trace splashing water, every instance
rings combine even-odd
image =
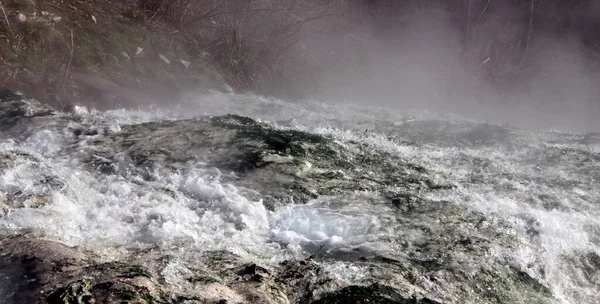
[[[399,246],[389,241],[397,232],[395,219],[389,206],[371,204],[365,193],[347,197],[320,197],[304,205],[290,205],[268,211],[260,199],[252,200],[252,191],[226,182],[229,173],[200,162],[180,172],[156,170],[150,182],[134,175],[101,174],[88,171],[79,157],[81,150],[94,149],[83,141],[77,147],[69,146],[68,134],[62,130],[39,130],[23,140],[0,137],[0,152],[20,151],[31,156],[17,161],[0,176],[0,227],[4,233],[26,230],[72,245],[98,247],[138,244],[157,245],[177,253],[185,260],[198,249],[225,250],[247,257],[275,261],[290,257],[301,257],[325,244],[329,248],[348,248],[365,247],[377,252],[395,252]],[[269,123],[275,127],[301,130],[331,136],[342,143],[349,140],[362,142],[376,149],[392,153],[429,169],[441,180],[454,184],[456,188],[435,190],[422,195],[426,198],[449,201],[509,222],[513,233],[525,244],[513,256],[531,276],[549,284],[562,303],[576,303],[600,298],[593,283],[584,284],[576,278],[582,275],[573,263],[581,263],[581,253],[600,255],[600,225],[597,220],[600,215],[600,143],[581,144],[582,135],[551,132],[512,130],[513,137],[492,145],[447,144],[455,126],[471,122],[454,116],[418,111],[402,112],[356,105],[329,105],[316,102],[294,103],[253,96],[214,93],[192,99],[176,108],[144,112],[118,110],[81,117],[81,123],[118,133],[122,125],[165,120],[177,120],[203,115],[239,114]],[[397,121],[410,114],[420,121],[444,121],[447,127],[430,131],[425,139],[421,135],[427,127],[409,129],[402,136],[420,142],[419,146],[404,144],[376,130],[376,123]],[[326,268],[344,278],[361,278],[361,270],[332,261]],[[182,269],[175,262],[170,267],[174,283]],[[9,198],[22,197],[20,208],[8,206]],[[120,160],[124,168],[128,160],[124,157]]]

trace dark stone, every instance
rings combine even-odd
[[[199,251],[197,261],[190,261],[190,273],[184,277],[193,290],[171,291],[160,274],[171,257],[159,249],[142,253],[135,250],[121,260],[108,263],[100,263],[94,255],[52,242],[24,237],[0,239],[0,271],[11,290],[19,291],[5,301],[10,304],[23,303],[119,303],[124,302],[147,303],[227,303],[226,296],[221,294],[207,300],[202,288],[222,287],[248,303],[440,303],[424,291],[423,282],[450,288],[451,293],[441,292],[444,300],[454,304],[469,300],[484,303],[549,303],[553,298],[551,290],[523,270],[489,258],[492,248],[517,249],[520,241],[505,233],[508,224],[452,202],[428,200],[421,194],[428,191],[451,189],[452,185],[434,182],[438,177],[427,168],[361,141],[341,141],[308,132],[278,129],[246,117],[236,115],[156,122],[122,126],[119,132],[104,132],[75,115],[54,116],[52,110],[22,95],[2,91],[0,95],[0,137],[26,138],[31,132],[47,129],[72,132],[65,135],[66,146],[60,154],[67,154],[82,140],[94,147],[77,151],[90,174],[116,174],[140,184],[154,180],[154,170],[169,173],[190,170],[191,165],[201,161],[229,173],[221,176],[221,182],[257,191],[243,194],[254,201],[262,199],[267,208],[275,211],[283,205],[305,203],[314,198],[335,196],[328,207],[345,206],[349,199],[361,199],[383,211],[379,216],[395,231],[383,240],[399,246],[385,253],[363,248],[338,248],[309,244],[302,248],[309,259],[290,260],[264,268],[227,251]],[[504,144],[512,136],[512,132],[493,126],[430,121],[414,121],[406,128],[383,126],[390,135],[398,135],[424,144],[471,146]],[[33,188],[48,189],[25,199],[38,198],[40,205],[51,191],[60,191],[64,184],[34,156],[14,151],[0,155],[0,170],[6,170],[14,160],[22,160],[40,171],[40,179]],[[353,263],[369,270],[367,282],[382,282],[366,286],[340,281],[326,272],[320,264],[337,261]],[[558,162],[566,155],[591,163],[599,157],[585,150],[549,148],[543,156],[532,156],[531,163]],[[600,260],[597,255],[584,253],[572,256],[573,263],[587,269],[585,279],[596,283]],[[493,169],[494,162],[484,157],[457,159],[470,162],[475,168],[471,180],[485,183],[483,171]],[[18,199],[25,192],[17,189],[3,198],[9,203],[1,206],[7,210],[22,207]],[[174,198],[180,195],[193,195],[170,190],[159,182],[146,186]],[[405,295],[394,286],[383,285],[390,280],[417,292]],[[556,181],[556,187],[572,187],[581,181]],[[535,238],[539,233],[533,221],[529,234]],[[539,196],[541,200],[551,203],[555,197]],[[592,169],[588,176],[599,176]]]
[[[422,304],[429,303],[442,304],[439,302],[428,299],[407,298],[401,295],[391,287],[375,283],[368,286],[349,286],[335,292],[330,293],[315,301],[312,301],[311,304],[343,304],[347,303],[376,304]]]

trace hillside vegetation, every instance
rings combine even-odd
[[[82,88],[70,78],[72,71],[97,75],[123,86],[150,92],[167,100],[185,91],[201,88],[252,92],[289,98],[320,97],[346,98],[376,91],[388,96],[399,86],[409,91],[416,72],[404,62],[413,60],[419,68],[426,67],[426,82],[431,82],[436,95],[462,95],[466,92],[503,92],[507,90],[530,93],[530,82],[546,72],[543,67],[556,61],[556,56],[547,53],[548,49],[562,49],[575,54],[585,73],[596,73],[598,36],[594,34],[599,27],[593,12],[598,10],[593,1],[579,0],[568,1],[506,0],[399,1],[381,0],[279,0],[275,1],[231,0],[3,0],[0,20],[0,86],[21,90],[42,100],[58,105],[82,98]],[[426,50],[428,45],[442,39],[444,44],[432,46],[438,53]],[[457,78],[457,66],[461,67],[461,76]]]

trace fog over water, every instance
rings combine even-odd
[[[487,3],[484,10],[473,9],[470,36],[465,38],[464,25],[444,6],[408,7],[392,17],[376,19],[359,12],[351,25],[328,24],[328,30],[314,34],[310,25],[305,29],[307,38],[295,45],[302,59],[297,61],[296,70],[310,71],[291,76],[302,86],[298,90],[305,96],[331,102],[345,102],[402,109],[416,108],[455,113],[496,123],[507,123],[529,128],[554,128],[572,131],[600,131],[600,107],[598,83],[600,77],[589,56],[590,52],[581,33],[567,29],[538,29],[544,25],[535,25],[528,43],[528,7],[519,8]],[[566,10],[576,18],[596,20],[595,16],[590,17],[597,8],[597,4],[591,3],[586,9]]]

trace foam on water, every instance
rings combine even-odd
[[[265,243],[264,235],[268,228],[267,212],[260,202],[252,202],[240,195],[235,187],[221,183],[202,170],[164,177],[165,183],[159,182],[151,188],[136,179],[129,180],[113,175],[94,175],[76,168],[64,168],[57,176],[65,181],[66,188],[52,194],[52,203],[36,208],[26,208],[14,210],[0,220],[0,227],[39,230],[49,237],[57,239],[71,245],[126,244],[135,243],[158,244],[165,247],[187,244],[191,246],[219,248],[240,247],[237,251]],[[24,185],[16,185],[21,189],[27,191],[30,184],[40,178],[32,171],[29,176],[21,174],[17,179]],[[13,180],[18,167],[9,170],[4,174],[5,179]],[[173,190],[161,192],[161,188]]]
[[[290,251],[306,254],[305,248],[316,248],[320,245],[324,245],[329,249],[337,247],[353,248],[359,246],[376,246],[383,238],[393,235],[393,219],[386,215],[390,211],[383,207],[373,212],[369,212],[369,205],[365,204],[365,197],[361,199],[351,200],[341,200],[333,198],[322,198],[303,205],[289,205],[281,208],[275,212],[271,218],[271,234],[273,239],[285,244]]]
[[[456,190],[440,190],[425,195],[429,198],[454,201],[486,214],[512,222],[514,231],[524,244],[514,256],[531,275],[548,283],[563,303],[574,303],[596,299],[574,271],[566,271],[565,258],[583,252],[600,252],[600,242],[590,240],[590,231],[599,231],[597,219],[599,215],[600,190],[597,185],[600,168],[598,162],[579,163],[579,156],[569,157],[570,150],[578,150],[597,155],[600,150],[598,144],[557,143],[569,133],[521,131],[517,135],[516,148],[486,148],[452,147],[448,148],[427,144],[418,147],[398,145],[381,134],[373,134],[366,136],[351,125],[364,121],[384,119],[394,121],[407,114],[421,118],[466,121],[453,115],[442,115],[420,112],[389,114],[395,111],[350,105],[333,106],[314,103],[307,105],[290,105],[289,112],[249,114],[270,121],[276,121],[278,117],[293,117],[292,113],[309,112],[294,120],[296,124],[293,128],[330,136],[343,141],[360,141],[374,148],[397,154],[413,162],[434,170],[439,178],[449,177],[447,181],[458,186]],[[327,240],[326,236],[313,236],[311,240],[304,232],[301,238],[296,237],[297,232],[311,226],[310,218],[299,222],[290,221],[294,233],[284,234],[292,240],[311,241]],[[557,150],[561,161],[553,162],[541,157],[547,154],[548,148]],[[489,160],[489,167],[483,168],[473,162],[474,158]],[[472,183],[470,177],[476,171],[485,182]],[[575,182],[579,185],[573,187],[561,185]],[[542,266],[531,269],[531,262]],[[339,129],[340,124],[351,129]],[[541,194],[551,198],[539,198]],[[557,205],[548,207],[550,203]]]
[[[363,194],[340,198],[320,198],[305,205],[286,206],[272,212],[265,209],[261,201],[249,199],[244,193],[250,191],[224,182],[224,173],[216,168],[199,163],[183,172],[156,171],[152,184],[137,177],[89,173],[77,159],[77,149],[89,149],[84,142],[75,150],[65,147],[67,135],[60,130],[41,130],[22,140],[0,138],[0,151],[22,151],[31,154],[37,160],[20,160],[0,177],[0,193],[50,197],[50,202],[33,208],[17,208],[0,218],[0,228],[7,230],[31,229],[67,244],[96,247],[137,243],[158,245],[178,252],[182,261],[175,260],[164,270],[170,282],[179,282],[187,271],[183,261],[190,259],[195,251],[201,249],[225,249],[241,255],[275,260],[292,256],[305,257],[306,251],[322,245],[332,248],[350,248],[362,246],[383,252],[397,249],[386,239],[394,233],[394,220],[386,206],[370,204]],[[563,258],[582,252],[600,252],[600,242],[592,240],[590,227],[598,228],[600,192],[593,180],[581,182],[571,188],[545,181],[578,181],[598,168],[597,163],[575,168],[574,160],[564,158],[562,162],[550,164],[538,157],[548,149],[577,149],[598,154],[600,146],[550,143],[556,134],[525,132],[519,134],[520,148],[498,148],[441,147],[431,144],[412,146],[398,144],[381,134],[368,133],[352,124],[368,124],[380,120],[397,121],[407,114],[388,110],[356,105],[328,105],[317,102],[291,104],[279,100],[243,95],[212,93],[173,110],[158,109],[150,112],[120,110],[82,117],[81,121],[118,133],[122,125],[152,121],[190,118],[201,114],[218,115],[234,113],[270,122],[276,127],[303,130],[332,137],[342,144],[349,140],[362,142],[373,148],[395,154],[431,170],[436,178],[457,185],[456,189],[435,191],[424,194],[426,198],[449,200],[512,223],[513,231],[525,245],[511,255],[533,276],[549,283],[564,303],[592,299],[590,288],[577,283],[577,271],[569,269]],[[338,262],[324,265],[330,271],[347,280],[360,280],[364,272],[350,263]],[[461,120],[455,116],[413,111],[407,115],[430,119]],[[40,182],[42,174],[60,182],[54,186]],[[543,207],[548,201],[537,194],[555,198],[553,208]],[[474,159],[490,161],[487,168],[474,164]],[[478,184],[470,181],[474,174],[484,181]],[[278,121],[291,119],[291,125],[281,126]],[[532,262],[543,266],[529,267]],[[540,172],[538,165],[547,167]]]
[[[454,182],[462,180],[456,190],[431,192],[426,197],[433,199],[443,199],[460,202],[477,211],[507,220],[513,224],[516,234],[526,246],[521,246],[518,252],[511,253],[531,275],[550,285],[562,303],[586,302],[594,298],[585,295],[585,288],[578,283],[573,283],[580,279],[564,270],[566,257],[583,252],[593,252],[600,253],[600,244],[591,242],[588,227],[598,227],[597,218],[599,211],[597,204],[600,194],[593,181],[587,180],[586,176],[572,169],[583,167],[574,160],[566,158],[557,163],[551,163],[547,161],[528,163],[530,155],[542,156],[551,145],[557,148],[588,149],[574,145],[558,145],[546,144],[542,138],[526,136],[521,151],[505,150],[499,147],[491,149],[441,149],[436,153],[429,153],[430,159],[453,173]],[[483,159],[491,161],[485,169],[464,161],[465,157],[469,159]],[[484,180],[480,183],[470,182],[470,178],[476,171]],[[561,184],[569,181],[578,182],[578,187],[569,187]],[[532,268],[532,263],[542,266]],[[538,170],[541,165],[545,170]]]
[[[82,164],[70,158],[57,157],[65,153],[64,144],[66,135],[59,131],[42,130],[19,142],[7,141],[2,144],[2,151],[17,150],[37,156],[36,160],[26,161],[3,172],[0,190],[6,193],[21,191],[25,195],[39,195],[40,165],[49,169],[44,174],[61,181],[64,186],[57,189],[45,189],[52,202],[33,208],[19,208],[11,211],[0,219],[0,227],[13,230],[25,229],[32,230],[70,245],[89,246],[96,247],[139,243],[144,244],[157,244],[164,248],[196,248],[225,249],[241,255],[256,254],[271,257],[279,250],[282,257],[288,254],[303,254],[302,246],[313,243],[325,243],[331,247],[364,242],[381,227],[376,216],[360,214],[358,206],[346,206],[344,211],[337,212],[326,208],[323,202],[298,208],[285,208],[274,213],[267,211],[261,201],[252,201],[241,192],[253,190],[239,188],[222,181],[223,173],[219,169],[199,163],[188,170],[176,173],[160,170],[154,173],[152,185],[135,176],[124,177],[117,175],[91,173],[85,170]],[[144,115],[134,111],[131,117],[126,116],[125,111],[114,111],[99,115],[97,124],[109,126],[117,133],[120,125],[161,119],[160,114]],[[285,251],[281,251],[279,244],[290,245]],[[81,144],[79,149],[94,149]],[[83,119],[94,120],[94,116],[84,116]],[[122,157],[121,162],[127,162],[126,157]]]

